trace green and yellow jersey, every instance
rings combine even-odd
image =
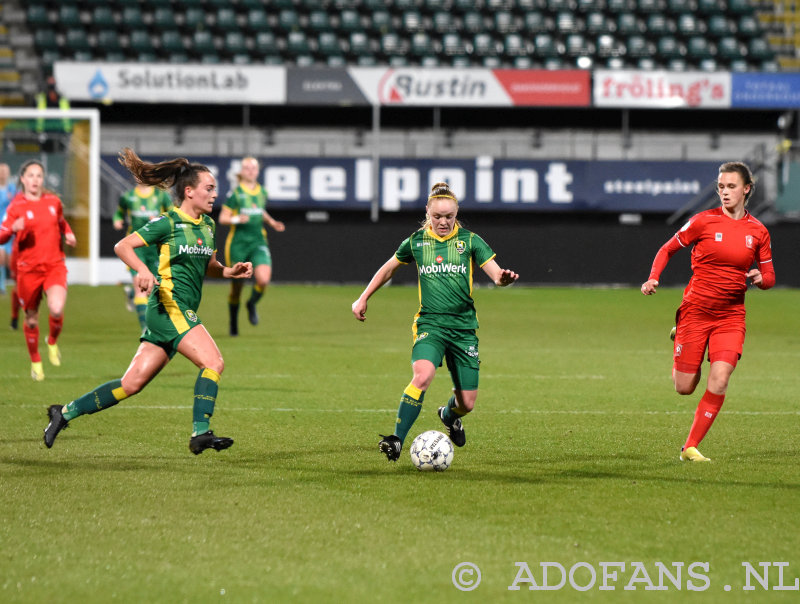
[[[403,264],[416,262],[418,271],[420,308],[415,317],[415,324],[458,329],[477,329],[478,323],[472,293],[474,266],[481,267],[495,257],[495,253],[480,236],[457,225],[449,236],[441,238],[428,228],[418,230],[401,243],[394,257]]]
[[[129,225],[128,233],[138,230],[151,220],[173,207],[172,201],[166,191],[153,187],[152,192],[146,196],[141,195],[136,188],[125,192],[120,196],[117,210],[113,217],[113,221],[128,219]]]
[[[200,303],[203,283],[209,261],[215,254],[214,243],[215,223],[208,215],[202,215],[197,219],[193,219],[177,207],[151,221],[135,232],[148,247],[155,247],[158,252],[159,263],[157,276],[160,284],[154,288],[150,300],[150,304],[156,301],[165,307],[168,313],[178,306],[196,311]]]
[[[226,244],[226,248],[233,240],[237,244],[265,243],[267,235],[263,222],[263,212],[266,208],[267,200],[267,193],[258,182],[252,190],[241,184],[231,192],[224,203],[232,212],[233,216],[247,215],[250,219],[246,222],[231,225]]]

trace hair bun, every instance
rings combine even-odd
[[[433,192],[437,190],[438,189],[443,188],[449,190],[450,189],[448,183],[442,182],[436,182],[431,188],[431,192]]]

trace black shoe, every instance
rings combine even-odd
[[[238,316],[239,306],[238,304],[234,305],[229,304],[229,335],[234,337],[239,335],[238,332]]]
[[[443,406],[438,408],[438,414],[442,422],[448,430],[449,436],[455,446],[461,447],[465,446],[466,438],[462,423],[460,418],[456,419],[452,424],[448,424],[443,417],[445,406]]]
[[[215,436],[212,430],[202,434],[191,437],[189,445],[190,450],[193,454],[198,455],[207,449],[212,448],[217,451],[229,448],[235,442],[231,438]]]
[[[56,437],[60,431],[68,427],[68,421],[63,418],[61,405],[52,405],[48,407],[48,416],[50,421],[48,425],[44,430],[44,442],[48,449],[52,447]]]
[[[13,317],[10,321],[10,327],[13,331],[18,329],[18,319],[17,317]]]
[[[248,319],[251,325],[258,325],[259,321],[259,317],[256,308],[256,304],[252,302],[248,301],[246,305],[248,313]]]
[[[392,435],[386,436],[381,434],[382,439],[379,444],[379,448],[380,452],[386,455],[389,461],[397,461],[400,456],[402,448],[402,443],[399,437]]]

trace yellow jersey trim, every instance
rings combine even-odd
[[[434,232],[430,226],[426,229],[428,235],[429,235],[436,239],[437,241],[442,242],[446,241],[456,236],[459,228],[456,224],[451,232],[451,233],[444,237],[440,237]]]

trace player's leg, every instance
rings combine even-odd
[[[407,435],[420,413],[425,394],[435,376],[436,370],[441,364],[445,349],[444,344],[438,336],[430,330],[417,333],[412,351],[412,366],[413,374],[412,379],[408,386],[404,389],[398,409],[393,434],[388,436],[383,436],[379,444],[380,451],[385,454],[390,461],[395,461],[399,458],[403,443]]]
[[[224,360],[215,342],[203,325],[199,324],[192,328],[179,342],[177,350],[200,369],[194,388],[193,421],[193,430],[189,447],[194,454],[198,454],[210,447],[218,451],[230,447],[233,443],[233,439],[216,436],[209,428],[210,419],[214,411],[220,377],[224,369]]]
[[[447,364],[454,386],[454,394],[445,406],[439,408],[439,417],[448,430],[449,435],[455,446],[461,447],[465,445],[466,439],[462,418],[473,410],[477,396],[479,380],[479,366],[478,339],[474,331],[455,332],[454,331],[445,356]]]
[[[121,378],[104,383],[63,406],[53,405],[49,407],[48,414],[50,421],[44,432],[45,445],[50,448],[59,432],[67,426],[68,422],[84,414],[92,414],[115,405],[122,400],[138,393],[152,380],[169,361],[168,353],[159,346],[146,341],[141,343],[128,368]]]
[[[7,253],[5,247],[8,244],[3,244],[0,248],[0,294],[5,294],[7,290],[6,286],[6,282],[8,274],[7,267]]]
[[[253,264],[254,270],[253,276],[255,281],[249,298],[247,302],[248,318],[252,325],[257,325],[259,321],[256,306],[263,295],[271,280],[272,271],[271,262],[271,256],[268,247],[260,245],[250,259]]]
[[[43,277],[42,273],[30,272],[18,273],[17,288],[21,307],[24,313],[23,330],[27,348],[31,361],[31,376],[34,381],[44,381],[44,374],[42,362],[38,347],[39,343],[39,305],[41,301]]]
[[[59,270],[57,275],[49,276],[45,284],[45,290],[47,303],[49,314],[49,330],[48,337],[46,341],[48,348],[48,355],[50,363],[54,366],[61,366],[61,353],[58,346],[57,341],[63,327],[63,320],[66,301],[67,297],[66,276],[66,270],[64,266],[63,272]]]
[[[238,336],[238,317],[241,293],[243,285],[242,280],[232,280],[230,284],[230,291],[228,299],[229,319],[229,335],[234,336]]]

